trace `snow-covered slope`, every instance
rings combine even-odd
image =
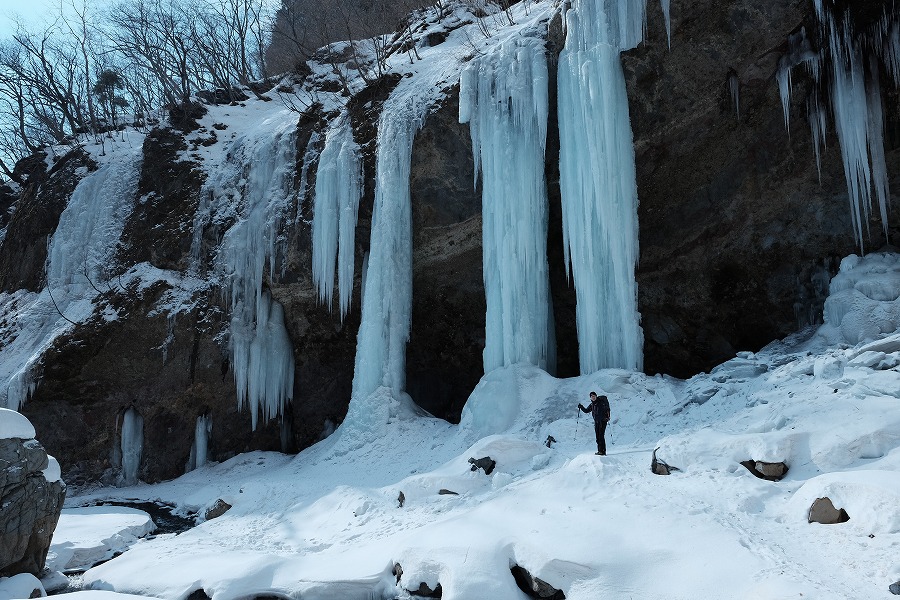
[[[363,433],[345,425],[335,435],[294,457],[260,453],[244,454],[219,465],[202,467],[171,483],[122,490],[124,496],[172,500],[185,509],[200,509],[221,498],[234,506],[224,515],[178,536],[153,539],[86,573],[84,582],[93,588],[181,600],[199,588],[216,600],[268,595],[302,599],[407,597],[405,591],[440,584],[444,599],[522,599],[509,568],[517,564],[574,599],[619,598],[889,598],[888,585],[900,578],[896,549],[900,532],[900,335],[865,337],[855,345],[830,341],[837,323],[827,323],[820,330],[770,345],[758,354],[747,353],[689,381],[610,369],[571,379],[556,379],[532,366],[516,365],[491,372],[474,390],[459,426],[391,410],[388,389],[380,389],[383,411],[372,415],[373,427]],[[847,280],[861,295],[900,273],[900,256],[882,254],[845,260],[829,303],[845,303],[842,324],[856,318],[858,332],[899,307],[898,294],[846,302]],[[612,404],[608,457],[594,456],[593,429],[575,408],[592,389],[608,394]],[[811,502],[824,495],[846,510],[851,520],[834,526],[806,522]],[[758,479],[739,463],[746,460],[787,463],[789,471],[780,482]],[[667,477],[650,472],[651,451],[659,446],[657,457],[681,469]],[[491,474],[470,470],[468,459],[489,456],[498,464]],[[398,583],[394,565],[403,567]]]

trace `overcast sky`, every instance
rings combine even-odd
[[[15,31],[14,19],[17,15],[29,23],[39,24],[47,20],[50,16],[58,13],[61,2],[60,0],[0,0],[0,39],[9,37]],[[88,0],[88,6],[89,12],[95,12],[110,0]],[[63,6],[70,6],[73,0],[62,0]],[[80,5],[82,0],[74,0]]]

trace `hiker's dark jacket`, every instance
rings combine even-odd
[[[606,422],[610,420],[610,405],[606,396],[598,396],[596,400],[593,400],[587,408],[579,404],[579,408],[586,413],[590,412],[595,423]]]

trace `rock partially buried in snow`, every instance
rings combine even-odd
[[[419,587],[414,590],[408,590],[411,596],[429,598],[442,598],[442,587],[440,583],[436,584],[435,588],[433,589],[424,582],[420,582]]]
[[[477,471],[478,469],[482,469],[486,475],[490,475],[496,466],[496,462],[488,456],[479,459],[469,458],[468,461],[471,465],[471,471]]]
[[[45,597],[46,593],[42,584],[34,575],[27,573],[23,573],[9,578],[0,578],[0,598],[12,598],[29,599]]]
[[[832,524],[844,523],[850,520],[849,516],[843,508],[836,509],[831,500],[827,497],[822,498],[817,498],[813,503],[809,510],[808,519],[809,523]]]
[[[656,454],[659,449],[659,446],[652,452],[651,471],[657,475],[669,475],[674,471],[680,471],[679,468],[669,465],[660,459],[658,459]]]
[[[221,499],[217,499],[213,505],[205,512],[205,520],[211,520],[219,517],[226,513],[233,506]]]
[[[740,463],[743,466],[752,474],[758,478],[770,481],[779,481],[784,478],[788,471],[788,467],[786,463],[782,462],[767,462],[763,461],[747,460]]]
[[[530,572],[518,565],[514,565],[510,570],[519,588],[527,595],[532,598],[536,598],[544,600],[565,600],[566,597],[563,591],[553,587],[551,584],[539,578],[532,576]]]
[[[892,594],[896,595],[900,595],[900,581],[897,581],[889,586],[889,590]]]

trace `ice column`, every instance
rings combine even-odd
[[[142,453],[143,439],[143,418],[134,408],[130,408],[125,411],[122,420],[122,425],[120,445],[122,460],[120,480],[121,485],[128,486],[136,484],[138,480],[138,475]]]
[[[395,398],[403,392],[405,384],[405,352],[410,330],[412,306],[412,250],[411,207],[409,181],[413,137],[419,126],[421,116],[411,111],[410,100],[393,96],[383,107],[378,129],[375,198],[373,210],[370,252],[365,271],[361,323],[358,336],[352,396],[354,400],[364,400],[381,386],[389,387]]]
[[[281,221],[290,206],[295,159],[295,118],[283,118],[264,123],[252,138],[243,141],[242,162],[249,166],[243,181],[242,210],[234,225],[228,230],[221,244],[218,259],[220,268],[229,280],[229,299],[232,312],[230,338],[231,363],[237,388],[239,409],[249,405],[253,430],[260,415],[266,421],[282,413],[284,406],[292,397],[294,378],[293,348],[284,324],[283,309],[264,288],[263,281],[267,267],[270,281],[274,276],[277,245]]]
[[[608,367],[642,369],[642,340],[634,270],[638,254],[637,195],[633,146],[624,76],[619,59],[620,50],[634,47],[642,40],[645,1],[576,0],[567,14],[567,40],[559,61],[558,90],[558,114],[561,143],[560,166],[564,241],[566,266],[573,276],[576,289],[580,369],[584,374]]]
[[[328,133],[319,162],[315,187],[314,216],[312,224],[312,265],[313,279],[319,294],[320,301],[331,307],[332,303],[336,264],[338,284],[340,313],[342,320],[349,308],[353,284],[355,231],[359,202],[362,192],[362,164],[357,146],[353,139],[349,118],[342,116]]]
[[[484,372],[519,362],[526,362],[546,369],[551,368],[553,341],[546,242],[548,213],[544,167],[548,109],[548,75],[544,44],[539,38],[521,38],[504,42],[493,51],[472,61],[460,79],[460,122],[470,122],[476,179],[481,172],[483,221],[483,267],[487,309],[484,360]]]
[[[195,436],[189,460],[186,471],[190,471],[203,466],[208,462],[208,443],[209,437],[212,431],[212,418],[208,415],[202,415],[197,417],[195,428]]]

